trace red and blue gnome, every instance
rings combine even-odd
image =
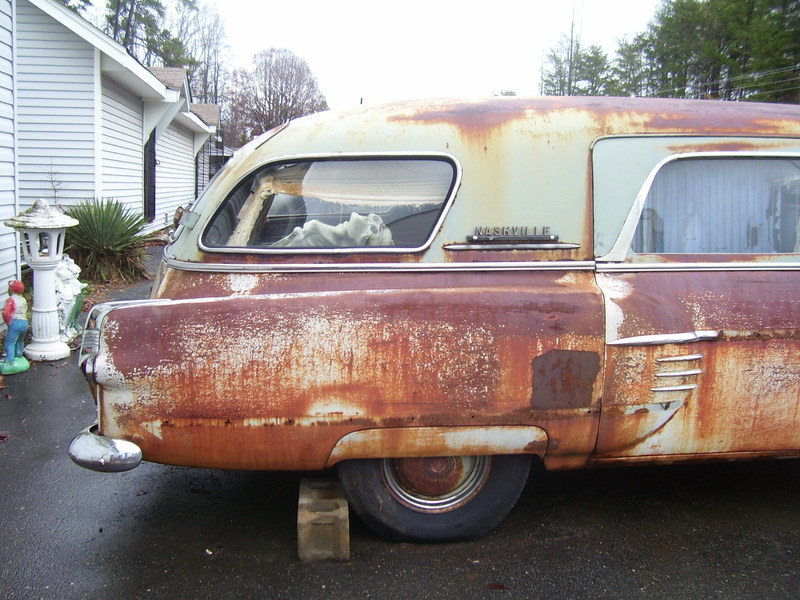
[[[3,318],[8,327],[5,342],[5,361],[0,364],[0,372],[4,375],[19,373],[29,369],[30,364],[23,354],[25,337],[28,327],[27,311],[28,307],[27,300],[23,297],[24,285],[20,280],[14,280],[9,283],[9,296],[5,303],[3,311]]]

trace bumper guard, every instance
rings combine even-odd
[[[133,469],[139,465],[142,459],[141,449],[134,443],[126,440],[116,439],[97,434],[97,426],[96,424],[80,432],[70,444],[68,452],[69,456],[77,465],[94,471],[105,472],[121,472]]]

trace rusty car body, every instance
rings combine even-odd
[[[229,469],[314,470],[335,467],[354,510],[377,531],[394,539],[431,540],[474,538],[497,524],[519,497],[533,456],[552,469],[649,462],[798,455],[800,442],[800,107],[707,101],[515,97],[484,100],[417,101],[312,115],[268,132],[241,149],[183,215],[166,251],[150,300],[103,304],[91,310],[80,357],[98,406],[98,423],[76,437],[69,454],[84,467],[108,471],[130,469],[140,461]]]

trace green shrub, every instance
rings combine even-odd
[[[81,269],[83,276],[92,281],[103,282],[123,281],[127,283],[134,282],[148,275],[144,250],[146,237],[141,233],[146,221],[142,215],[134,212],[115,200],[108,199],[104,200],[87,201],[65,208],[66,213],[80,222],[66,231],[65,250]]]

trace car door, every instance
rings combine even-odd
[[[788,454],[800,449],[800,178],[800,142],[796,140],[750,140],[679,138],[613,138],[599,141],[594,149],[597,279],[606,303],[606,380],[596,454],[600,459],[746,453]]]

